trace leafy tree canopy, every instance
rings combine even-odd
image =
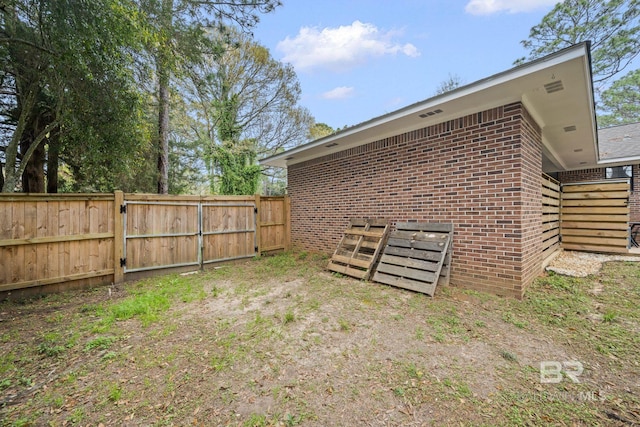
[[[564,0],[556,5],[542,20],[539,24],[531,28],[529,37],[520,43],[530,52],[528,57],[519,59],[516,63],[541,57],[566,47],[585,41],[591,41],[594,82],[598,88],[627,67],[640,53],[640,0]]]
[[[630,72],[622,78],[613,83],[607,90],[603,91],[601,98],[601,107],[606,113],[598,116],[598,123],[600,127],[606,127],[616,125],[631,123],[640,122],[640,68]]]

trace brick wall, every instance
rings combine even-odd
[[[350,217],[380,217],[390,219],[394,222],[409,221],[453,222],[455,226],[454,251],[451,282],[461,286],[508,296],[521,297],[525,289],[540,271],[541,253],[541,131],[519,102],[431,126],[289,167],[289,194],[291,198],[292,242],[297,248],[333,253]]]
[[[594,169],[588,169],[564,172],[560,172],[558,175],[558,180],[563,184],[581,182],[598,181],[605,180],[605,168],[596,168]],[[640,165],[633,165],[633,184],[629,200],[630,212],[630,222],[640,222]]]

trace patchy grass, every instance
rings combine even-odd
[[[637,356],[640,352],[640,265],[633,263],[608,263],[598,276],[577,279],[551,274],[537,280],[522,302],[452,287],[439,289],[435,298],[373,283],[360,281],[324,271],[327,258],[308,253],[290,253],[222,266],[188,276],[173,275],[120,285],[110,295],[104,288],[54,295],[30,301],[0,303],[0,317],[3,327],[0,338],[0,425],[231,425],[235,426],[308,425],[409,425],[420,423],[439,425],[631,425],[640,423],[640,368]],[[541,372],[541,362],[558,368],[558,372]]]

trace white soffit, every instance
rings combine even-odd
[[[543,135],[544,168],[546,172],[584,168],[596,164],[598,159],[588,43],[583,43],[529,63],[404,108],[262,160],[261,165],[284,167],[338,152],[407,132],[514,102],[521,101],[541,127]]]

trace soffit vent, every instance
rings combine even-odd
[[[338,143],[334,143],[336,142],[332,143],[331,143],[325,146],[326,148],[330,148],[338,145]]]
[[[574,125],[570,125],[572,126],[567,126],[563,128],[564,130],[564,132],[572,132],[577,130],[576,126]]]
[[[285,160],[289,160],[294,159],[294,156],[290,156],[286,158],[285,159]]]
[[[434,115],[439,114],[443,112],[444,111],[440,109],[436,109],[436,110],[429,111],[419,115],[419,117],[424,118],[426,118]]]
[[[544,85],[545,91],[549,94],[560,91],[564,89],[563,84],[561,80],[559,80]]]

